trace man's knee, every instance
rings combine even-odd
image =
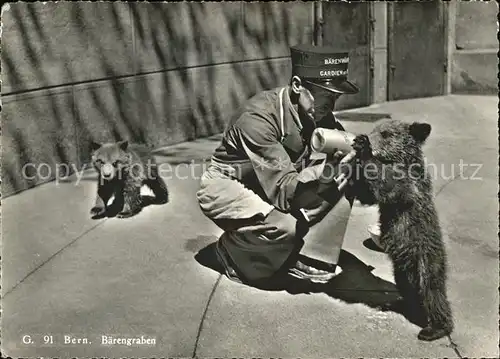
[[[265,219],[265,223],[272,226],[274,228],[268,232],[272,235],[272,239],[277,240],[291,240],[303,237],[307,232],[307,228],[291,214],[281,212],[277,209],[273,209]]]

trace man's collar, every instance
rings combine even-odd
[[[301,121],[298,113],[291,101],[290,94],[291,89],[289,85],[287,85],[283,94],[284,120],[285,126],[293,120],[301,132],[303,128],[303,125]],[[336,115],[339,111],[332,111],[326,116],[330,116],[334,123],[338,123],[338,119],[337,119]],[[286,130],[285,128],[285,132],[287,132]]]
[[[290,86],[286,86],[284,93],[284,111],[285,123],[288,123],[290,119],[294,121],[300,130],[302,130],[303,126],[300,119],[299,115],[297,111],[293,105],[291,101],[290,94]]]

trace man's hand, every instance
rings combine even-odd
[[[322,184],[328,184],[334,181],[336,177],[340,174],[341,170],[339,165],[341,160],[348,154],[342,151],[337,151],[332,155],[328,156],[324,166],[322,174],[319,178],[319,182]]]
[[[327,163],[338,164],[340,161],[346,154],[345,152],[338,150],[340,151],[337,151],[333,154],[331,154],[327,155]]]
[[[323,219],[324,217],[334,206],[326,201],[322,201],[319,205],[313,208],[307,209],[303,209],[304,212],[307,217],[308,225],[312,226]]]

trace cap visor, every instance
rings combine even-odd
[[[336,82],[332,82],[314,81],[314,85],[316,85],[325,89],[336,93],[347,94],[356,94],[359,92],[359,88],[354,84],[347,80],[343,80],[345,81]]]

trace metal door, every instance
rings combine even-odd
[[[338,110],[349,108],[366,106],[371,104],[371,72],[370,67],[371,63],[370,42],[371,31],[370,10],[370,4],[367,2],[326,2],[322,2],[323,24],[322,34],[323,36],[323,45],[349,50],[350,54],[350,59],[348,73],[349,79],[355,83],[360,89],[359,93],[355,95],[347,95],[340,98],[336,108]]]
[[[444,4],[438,0],[431,2],[398,2],[388,3],[388,100],[395,100],[422,97],[438,96],[444,94],[445,87],[446,53]]]

